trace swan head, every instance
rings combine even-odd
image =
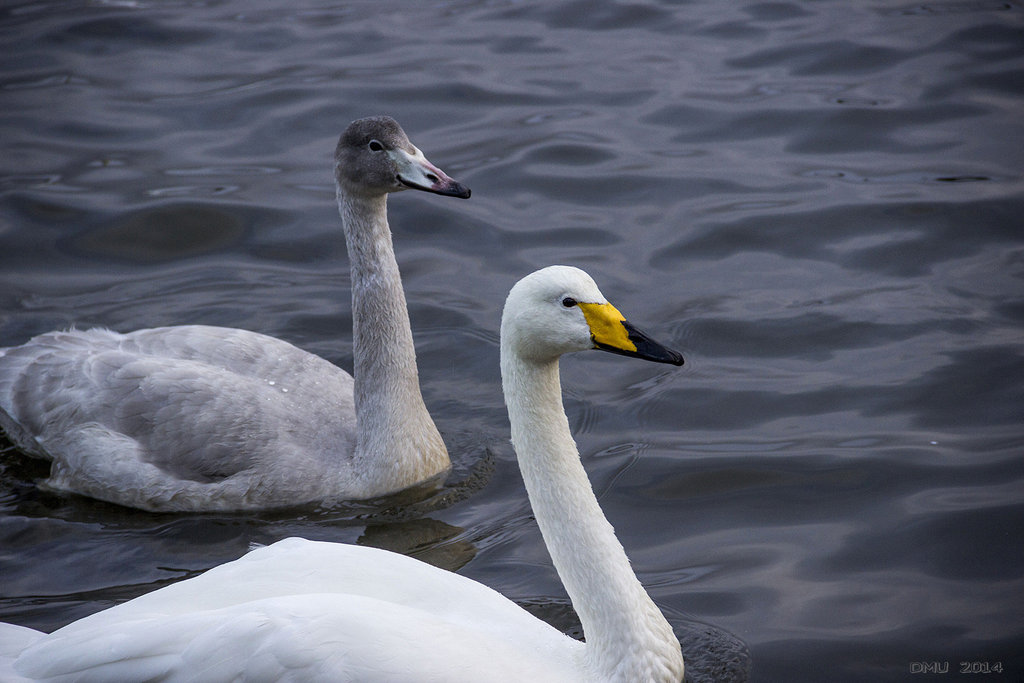
[[[680,354],[655,341],[629,323],[619,311],[604,297],[591,277],[580,269],[568,266],[550,266],[526,276],[512,288],[506,301],[501,324],[501,343],[503,348],[522,359],[543,362],[553,361],[563,354],[575,351],[597,349],[656,362],[682,365],[684,361]]]
[[[470,190],[447,175],[433,164],[412,144],[399,124],[391,117],[379,116],[354,120],[341,135],[335,153],[335,174],[338,184],[349,194],[382,195],[407,189],[415,189],[442,195],[466,198],[470,197]]]

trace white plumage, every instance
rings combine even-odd
[[[249,331],[206,326],[163,327],[122,334],[100,329],[44,333],[21,346],[0,350],[0,425],[22,450],[53,461],[49,486],[143,509],[189,511],[269,508],[315,501],[368,498],[394,492],[444,474],[450,466],[447,451],[422,399],[406,303],[387,221],[386,194],[409,188],[468,198],[470,192],[427,161],[392,118],[382,117],[354,121],[341,136],[335,153],[338,202],[352,269],[354,377],[320,358],[277,339]]]
[[[585,631],[586,643],[569,638],[484,585],[401,555],[364,547],[290,539],[254,551],[240,559],[81,620],[48,635],[28,633],[19,627],[0,628],[0,669],[31,680],[290,681],[455,682],[663,682],[683,679],[683,660],[673,630],[638,581],[623,550],[602,513],[581,464],[561,402],[557,359],[563,353],[595,347],[661,362],[681,364],[683,359],[630,326],[582,270],[558,266],[539,271],[517,283],[506,302],[501,334],[502,377],[514,445],[537,522]]]
[[[481,681],[482,661],[514,666],[520,652],[542,650],[554,653],[567,645],[578,650],[582,645],[549,626],[531,628],[536,619],[491,589],[466,578],[386,550],[292,538],[252,552],[239,560],[80,620],[40,640],[23,654],[17,668],[32,680],[76,673],[81,681],[131,681],[138,680],[201,681],[259,680],[275,681]],[[565,681],[556,671],[533,670],[538,680]],[[518,631],[524,636],[509,640]]]

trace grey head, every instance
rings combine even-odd
[[[447,196],[466,198],[470,197],[470,190],[452,179],[426,159],[422,152],[412,144],[399,124],[389,116],[378,116],[354,120],[341,135],[335,153],[335,173],[337,182],[344,192],[373,196],[409,189],[421,190]]]

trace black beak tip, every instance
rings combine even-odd
[[[647,360],[679,366],[684,365],[684,360],[681,354],[655,341],[626,321],[622,321],[623,325],[626,329],[629,337],[636,347],[638,356]]]
[[[654,362],[669,364],[676,366],[684,366],[684,360],[681,354],[648,339],[640,340],[631,337],[635,344],[637,351],[629,351],[596,342],[594,348],[612,353]]]
[[[436,183],[431,186],[424,186],[410,182],[398,174],[396,178],[399,183],[409,189],[417,190],[444,196],[449,196],[464,199],[471,197],[471,190],[467,187],[455,181],[440,183]]]
[[[452,181],[451,183],[447,183],[440,187],[424,188],[415,188],[418,189],[425,189],[436,194],[463,199],[468,199],[471,195],[471,190],[460,183]]]
[[[659,362],[679,366],[684,365],[684,360],[681,354],[673,350],[656,343],[652,344],[644,344],[642,349],[638,343],[638,351],[642,352],[644,358],[655,362]]]

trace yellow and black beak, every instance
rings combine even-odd
[[[615,307],[609,303],[598,304],[594,303],[578,303],[591,330],[591,337],[597,349],[656,362],[678,365],[683,365],[684,361],[679,353],[666,347],[655,341],[629,323]]]

